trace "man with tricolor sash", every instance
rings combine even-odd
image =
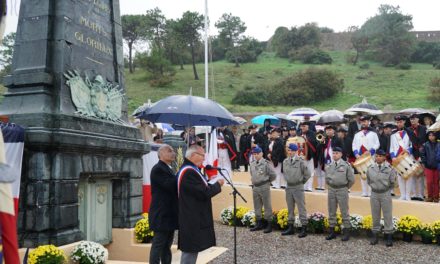
[[[211,198],[221,192],[221,187],[224,183],[224,179],[215,178],[208,182],[207,178],[202,174],[199,168],[201,167],[205,158],[205,151],[201,146],[193,145],[188,148],[185,154],[185,160],[177,175],[177,180],[178,202],[179,212],[178,216],[179,220],[179,232],[178,247],[182,252],[181,263],[189,264],[196,263],[199,252],[216,245],[216,242],[213,222]]]

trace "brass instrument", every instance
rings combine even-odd
[[[320,144],[324,144],[325,142],[325,137],[324,133],[317,133],[316,135],[316,139]]]

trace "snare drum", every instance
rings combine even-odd
[[[370,153],[371,152],[366,152],[360,156],[353,164],[353,165],[359,173],[362,179],[365,180],[367,179],[367,175],[366,175],[368,167],[373,164],[374,164],[374,160]]]
[[[419,162],[415,160],[413,156],[408,154],[407,152],[404,152],[398,156],[392,163],[392,165],[403,179],[407,180],[409,178],[413,176],[417,176],[421,175],[424,171],[423,167]]]

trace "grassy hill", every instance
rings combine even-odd
[[[361,101],[363,96],[367,97],[368,101],[377,105],[380,109],[391,110],[398,110],[409,107],[420,107],[434,110],[438,110],[439,104],[428,100],[429,89],[428,84],[433,77],[440,77],[440,70],[435,70],[430,64],[412,64],[411,70],[400,70],[393,68],[386,68],[377,63],[369,62],[369,69],[361,69],[357,66],[353,66],[345,62],[346,52],[330,52],[334,61],[333,65],[317,66],[312,67],[325,67],[340,73],[345,82],[345,87],[343,92],[334,97],[321,102],[307,105],[321,111],[331,109],[345,110],[352,105]],[[312,66],[299,63],[290,63],[286,60],[275,57],[273,53],[263,53],[256,63],[243,64],[240,68],[235,68],[233,64],[223,61],[211,63],[209,67],[210,74],[209,87],[209,97],[222,104],[232,112],[288,112],[299,106],[274,106],[258,107],[232,104],[232,99],[237,91],[249,84],[271,84],[297,71],[302,70]],[[185,65],[184,70],[178,69],[173,83],[167,87],[157,88],[151,87],[148,82],[148,73],[140,68],[133,74],[126,72],[125,81],[130,113],[149,99],[155,101],[174,94],[188,94],[191,87],[193,95],[204,96],[204,64],[196,64],[200,80],[194,80],[192,69],[191,65]],[[0,87],[0,99],[5,90],[1,85]],[[362,60],[359,65],[366,63]]]
[[[380,109],[391,110],[398,110],[409,107],[419,107],[437,110],[440,104],[427,100],[429,91],[428,84],[433,77],[440,77],[440,71],[434,69],[430,64],[412,64],[411,70],[402,70],[384,67],[377,63],[361,61],[358,65],[366,63],[370,65],[369,69],[361,69],[357,66],[353,66],[345,62],[346,52],[330,52],[334,61],[333,65],[317,66],[312,67],[326,67],[339,73],[345,81],[345,87],[343,92],[334,97],[318,103],[313,103],[307,106],[322,110],[335,109],[344,110],[352,105],[361,101],[363,96],[367,97],[368,102],[376,104]],[[256,63],[242,64],[240,68],[235,68],[233,64],[223,61],[210,63],[209,97],[222,104],[232,112],[288,112],[299,106],[276,106],[258,107],[232,104],[232,99],[237,91],[249,84],[271,84],[297,71],[302,70],[312,66],[299,63],[289,63],[288,60],[275,57],[273,53],[263,53]],[[126,84],[130,112],[149,99],[155,101],[173,94],[188,94],[191,86],[193,95],[204,96],[204,64],[198,64],[197,68],[200,80],[194,80],[191,65],[185,65],[185,70],[178,70],[174,81],[169,87],[161,88],[152,88],[148,83],[148,74],[139,68],[133,75],[126,72]]]

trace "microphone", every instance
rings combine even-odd
[[[220,171],[221,170],[225,170],[225,169],[217,167],[214,167],[210,165],[206,165],[205,168],[207,170],[216,170]]]

